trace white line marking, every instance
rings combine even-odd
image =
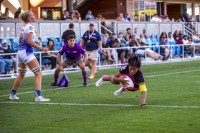
[[[164,74],[156,75],[144,76],[147,78],[156,77],[168,75],[172,75],[177,74],[186,73],[193,72],[200,71],[200,69],[194,69],[196,70],[191,70],[179,72],[168,73]]]
[[[19,102],[15,101],[17,102],[0,102],[0,104],[16,104],[31,105],[54,105],[69,106],[97,106],[112,107],[139,107],[139,105],[125,104],[91,104],[85,103],[87,104],[81,103],[54,103],[46,102],[48,103],[42,102]],[[164,105],[145,105],[145,107],[161,108],[179,108],[194,109],[200,109],[200,106],[178,106],[168,105],[170,106]]]
[[[158,76],[170,75],[183,73],[187,73],[191,72],[200,71],[200,69],[194,69],[196,70],[191,70],[179,72],[169,73],[157,75],[145,76],[145,78],[160,77]],[[65,89],[65,87],[57,87],[59,88],[54,88],[42,90],[42,91],[46,92],[44,91],[58,90]],[[27,92],[17,93],[18,95],[25,94],[35,93],[35,91],[29,91]],[[77,85],[75,86],[68,86],[71,87],[80,87],[83,85]],[[10,95],[8,94],[4,95],[0,95],[0,98],[3,97]],[[90,83],[92,84],[88,84],[89,87],[89,85],[93,85],[96,83]]]
[[[43,92],[50,91],[59,90],[66,89],[66,87],[59,87],[57,88],[53,88],[49,89],[41,90]],[[35,93],[35,91],[27,91],[29,92],[25,92],[17,93],[17,95],[27,94],[34,93]],[[73,86],[68,86],[71,88],[79,87],[83,87],[83,85],[77,85]],[[10,96],[8,95],[10,94],[5,94],[7,95],[0,95],[0,97]],[[96,84],[94,83],[90,83],[92,84],[88,84],[88,86]],[[52,87],[51,85],[50,87]]]

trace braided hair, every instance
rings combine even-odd
[[[141,62],[140,58],[136,55],[132,55],[128,60],[128,61],[129,66],[135,66],[133,67],[140,68],[141,66]]]

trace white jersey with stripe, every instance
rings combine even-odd
[[[33,38],[35,35],[35,31],[33,25],[29,23],[25,24],[21,29],[21,33],[20,35],[19,42],[20,44],[18,49],[19,51],[24,50],[26,50],[27,54],[33,53],[33,49],[31,45],[28,44],[27,38],[27,34],[31,32],[33,33]]]

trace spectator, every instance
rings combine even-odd
[[[141,47],[145,45],[146,44],[142,43],[140,38],[135,36],[132,36],[131,40],[129,44],[131,47],[134,47],[133,50],[134,53],[140,57],[143,56],[141,57],[145,57],[145,55],[149,57],[155,59],[153,60],[158,60],[163,58],[163,56],[162,56],[157,53],[153,51],[148,48]]]
[[[192,37],[193,42],[194,41],[198,41],[196,42],[200,41],[200,36],[199,38],[198,32],[195,31]]]
[[[173,33],[173,37],[175,41],[176,42],[179,38],[179,34],[178,30],[175,30],[174,35]]]
[[[187,13],[187,9],[185,9],[182,15],[182,21],[185,22],[189,22],[189,17]]]
[[[175,41],[173,37],[172,36],[172,32],[168,32],[168,41],[170,42],[174,42],[175,44]]]
[[[164,22],[171,22],[171,21],[168,16],[169,15],[165,15],[163,21]]]
[[[63,32],[62,37],[62,41],[63,39],[64,43],[67,43],[67,40],[68,36],[72,35],[76,36],[74,30],[74,24],[72,23],[69,24],[69,29],[67,29],[67,30]]]
[[[56,66],[56,58],[57,56],[52,52],[46,52],[48,53],[43,53],[43,60],[45,58],[51,60],[51,69],[54,69]],[[46,47],[48,50],[49,51],[54,51],[54,41],[50,39],[49,39],[47,43]]]
[[[122,47],[122,43],[120,42],[119,41],[116,34],[115,33],[111,33],[113,34],[111,35],[109,44],[110,48],[117,48]],[[119,60],[120,58],[121,64],[124,64],[125,54],[125,50],[121,49],[117,49],[118,56]],[[114,51],[113,49],[112,54],[114,54],[115,49]]]
[[[88,10],[88,11],[85,17],[85,20],[90,20],[95,18],[92,13],[92,10]]]
[[[107,57],[108,61],[108,65],[109,64],[114,61],[111,56],[111,53],[109,49],[106,49],[101,51],[103,53],[99,54],[102,55],[106,57]],[[109,48],[109,42],[108,44],[109,35],[106,33],[102,42],[102,47],[105,48]]]
[[[138,27],[134,28],[133,35],[137,36],[138,38],[140,36],[138,32],[138,28],[136,28]],[[130,31],[129,30],[130,33],[129,34],[132,32]],[[131,37],[130,35],[130,37],[129,40]]]
[[[131,39],[132,35],[131,32],[131,28],[127,28],[126,30],[127,32],[124,37],[127,42]]]
[[[96,18],[96,19],[102,21],[100,20],[105,20],[105,18],[99,13]]]
[[[81,21],[81,17],[79,12],[75,10],[71,12],[71,20],[77,21]]]
[[[66,9],[63,13],[62,21],[63,20],[70,20],[71,19],[69,15],[69,13]]]
[[[2,16],[2,18],[9,18],[9,7],[8,9],[6,6],[5,11]]]
[[[0,57],[0,75],[4,74],[5,72],[5,62],[1,56]],[[1,54],[1,49],[0,52]]]
[[[179,34],[179,37],[177,41],[175,42],[178,44],[183,44],[183,34]]]
[[[123,13],[119,13],[119,16],[115,19],[118,21],[125,21],[124,16],[123,18]]]
[[[19,16],[21,13],[21,7],[19,7],[15,13],[14,16],[14,18],[19,18]]]
[[[200,46],[198,45],[185,45],[184,48],[185,50],[189,50],[190,52],[191,57],[194,57],[195,53],[195,49],[196,50],[200,51]],[[192,42],[192,37],[188,37],[188,43],[186,44],[194,44],[193,40]]]
[[[167,33],[166,32],[162,32],[160,36],[160,40],[162,40],[162,38],[164,35],[167,40]]]
[[[151,22],[162,22],[161,18],[160,20],[157,14],[154,14],[154,15],[150,21]]]
[[[130,18],[128,13],[125,13],[124,18],[125,21],[131,21],[131,18]]]
[[[3,57],[5,62],[9,62],[10,65],[8,66],[12,67],[13,65],[14,69],[14,73],[18,72],[16,70],[17,68],[16,59],[14,55],[4,55]],[[3,53],[14,53],[14,51],[13,51],[8,47],[7,42],[8,41],[4,40],[2,42],[2,47]]]
[[[81,46],[84,46],[88,54],[88,59],[86,61],[86,66],[87,66],[91,69],[91,73],[89,77],[87,78],[91,79],[95,79],[93,78],[95,77],[97,73],[96,69],[97,65],[96,65],[98,58],[98,49],[101,49],[102,47],[102,43],[100,34],[95,29],[95,24],[94,22],[90,22],[89,26],[89,30],[87,31],[83,34],[82,39],[80,43]]]
[[[170,56],[172,52],[172,50],[168,48],[169,47],[165,45],[169,45],[169,43],[165,35],[163,35],[162,37],[161,35],[160,44],[159,42],[160,48],[160,53],[164,53],[164,55],[163,60],[167,60]]]
[[[187,35],[183,35],[183,44],[188,44],[189,41],[188,40]]]

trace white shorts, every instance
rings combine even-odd
[[[136,56],[137,55],[141,55],[144,56],[145,52],[145,50],[139,49],[135,51]]]
[[[87,51],[88,55],[88,58],[92,60],[97,61],[98,59],[98,52],[96,51]]]
[[[26,50],[21,50],[19,51],[18,52],[18,56],[19,64],[22,63],[27,64],[31,61],[37,58],[35,56],[33,53],[27,54]]]
[[[147,47],[146,52],[154,53],[154,51],[148,48]]]

